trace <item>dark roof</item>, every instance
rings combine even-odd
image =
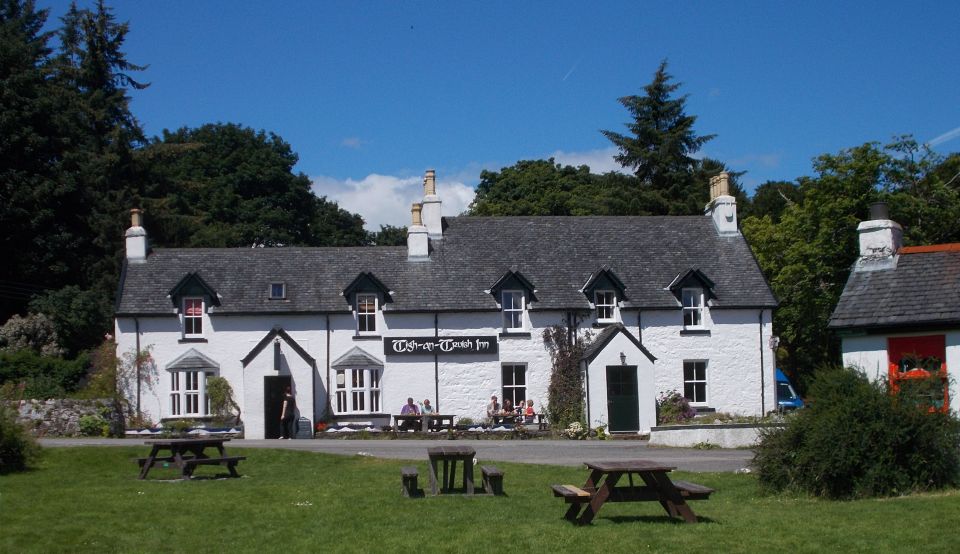
[[[884,270],[852,272],[829,322],[829,328],[848,329],[942,325],[950,326],[960,324],[960,250],[947,248],[951,245],[940,245],[944,248],[902,249],[894,268]]]
[[[307,248],[155,249],[144,263],[126,265],[117,308],[118,315],[172,314],[168,293],[187,273],[194,272],[219,293],[221,305],[210,309],[211,313],[308,313],[349,311],[347,300],[340,293],[362,272],[370,272],[393,292],[393,303],[383,306],[384,311],[448,311],[497,310],[496,299],[485,291],[508,271],[519,271],[537,290],[537,301],[530,304],[530,310],[589,309],[589,301],[579,290],[592,274],[605,265],[623,281],[627,298],[624,307],[675,309],[678,301],[666,287],[680,274],[696,267],[715,283],[714,308],[774,307],[777,303],[743,237],[719,237],[711,218],[704,216],[666,216],[658,217],[447,217],[443,240],[432,241],[429,261],[408,261],[406,247]],[[286,282],[286,299],[270,299],[267,294],[269,282]]]
[[[622,333],[653,363],[657,358],[651,354],[629,330],[622,323],[615,323],[605,327],[595,338],[593,342],[584,349],[581,359],[589,364],[600,354],[613,337],[620,333]]]

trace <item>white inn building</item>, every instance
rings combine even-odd
[[[588,424],[607,425],[612,432],[647,432],[655,423],[655,399],[662,391],[679,390],[699,409],[758,416],[775,408],[771,315],[777,303],[738,228],[735,199],[728,194],[725,174],[711,182],[711,201],[704,216],[623,217],[442,217],[433,171],[426,172],[423,203],[414,205],[407,246],[331,248],[197,248],[151,249],[137,209],[126,235],[126,257],[116,305],[117,355],[149,349],[155,366],[155,385],[140,390],[139,404],[153,421],[209,417],[205,388],[206,376],[219,375],[229,380],[240,405],[247,438],[279,437],[281,392],[292,385],[302,419],[387,426],[408,398],[429,399],[440,412],[482,421],[491,395],[516,401],[532,399],[537,412],[544,411],[552,364],[542,338],[545,329],[560,324],[595,337],[582,360]]]

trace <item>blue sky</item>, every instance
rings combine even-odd
[[[559,163],[588,164],[596,173],[616,169],[610,144],[598,130],[623,130],[629,116],[616,98],[641,92],[663,58],[688,99],[687,113],[697,116],[696,132],[717,135],[701,152],[741,171],[748,190],[768,180],[792,180],[811,173],[811,158],[870,141],[888,141],[893,135],[911,134],[943,153],[960,151],[960,44],[956,34],[960,2],[480,2],[383,2],[115,1],[111,3],[118,20],[131,23],[125,49],[131,62],[150,65],[139,77],[152,84],[146,91],[132,91],[132,109],[149,134],[212,122],[231,122],[278,133],[301,157],[296,169],[312,177],[317,192],[364,216],[370,229],[382,223],[405,225],[424,170],[435,167],[445,214],[452,215],[467,207],[482,169],[498,169],[524,159],[555,157]],[[67,10],[68,2],[38,0],[55,21]]]

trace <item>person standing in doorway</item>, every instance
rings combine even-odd
[[[296,402],[290,386],[287,386],[285,390],[281,414],[281,421],[283,429],[281,439],[292,439],[294,434],[294,426],[296,411]]]

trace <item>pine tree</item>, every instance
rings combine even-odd
[[[600,132],[618,147],[620,152],[615,158],[623,167],[631,169],[642,182],[650,188],[661,193],[670,201],[683,201],[688,194],[699,165],[699,161],[691,156],[715,135],[697,136],[692,127],[697,118],[684,113],[687,96],[673,97],[681,83],[671,83],[672,76],[666,72],[667,61],[663,60],[654,76],[653,81],[644,87],[645,94],[621,97],[619,101],[629,112],[634,120],[625,125],[631,134],[626,135],[607,130]],[[671,213],[687,210],[671,209]],[[709,184],[703,183],[705,189]]]

